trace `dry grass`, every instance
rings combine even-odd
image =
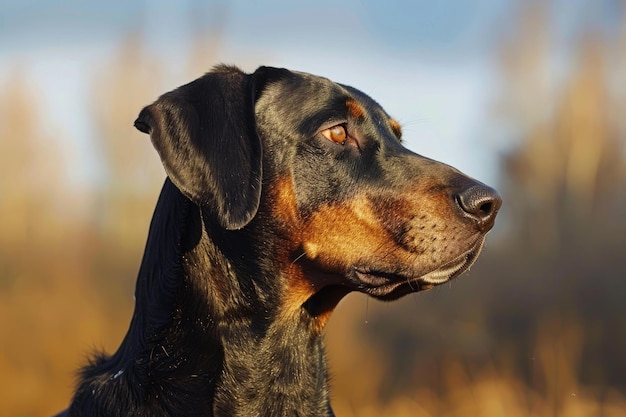
[[[494,354],[499,358],[481,366],[472,365],[463,355],[438,355],[432,350],[435,371],[419,375],[416,387],[405,389],[401,395],[383,401],[380,394],[388,382],[383,371],[388,364],[389,352],[374,351],[355,331],[355,323],[362,323],[363,305],[361,300],[348,299],[331,322],[329,333],[329,357],[334,373],[334,405],[337,416],[474,417],[555,417],[626,416],[626,395],[615,389],[582,385],[579,380],[581,352],[585,345],[585,331],[582,323],[576,317],[565,320],[554,317],[547,317],[538,324],[532,350],[530,379],[522,377],[516,365],[527,360],[503,346]]]

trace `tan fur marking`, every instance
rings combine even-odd
[[[359,119],[365,117],[366,111],[361,104],[356,101],[356,100],[350,98],[346,100],[346,104],[348,111],[349,114],[353,117],[357,119]]]
[[[345,272],[346,266],[353,264],[364,256],[377,253],[379,249],[389,245],[390,240],[389,236],[383,228],[366,198],[365,197],[346,202],[322,207],[315,213],[307,224],[303,235],[304,239],[304,247],[314,249],[314,255],[317,261],[323,264],[326,269],[341,273]]]
[[[398,139],[401,139],[402,135],[402,129],[400,124],[394,119],[389,119],[389,122],[392,130]]]
[[[353,200],[320,207],[307,222],[302,234],[303,245],[312,260],[324,270],[342,274],[357,266],[370,265],[374,268],[384,271],[394,271],[399,265],[411,271],[411,275],[416,276],[430,272],[461,255],[475,235],[459,221],[451,221],[455,216],[449,197],[439,191],[429,189],[434,185],[425,180],[417,190],[403,193],[406,198],[397,198],[394,194],[383,198],[382,206],[366,196],[357,197]]]
[[[291,179],[287,177],[281,178],[273,184],[269,192],[272,203],[270,208],[276,218],[281,220],[283,223],[291,225],[296,225],[298,221],[298,217],[296,207],[296,202],[295,193]]]
[[[329,203],[317,208],[308,218],[302,219],[298,212],[292,180],[288,177],[273,184],[270,199],[275,203],[271,209],[274,217],[282,223],[287,234],[284,239],[288,246],[280,249],[277,255],[285,281],[279,314],[287,319],[302,314],[307,302],[314,297],[314,311],[310,311],[319,330],[323,329],[337,303],[348,291],[343,285],[346,273],[359,266],[370,266],[379,271],[393,271],[401,266],[413,276],[419,276],[430,272],[461,255],[473,238],[473,233],[459,221],[453,210],[452,201],[442,189],[440,183],[431,179],[424,179],[411,190],[404,190],[399,198],[396,193],[390,191],[388,195],[369,196],[364,194],[347,201]]]
[[[314,248],[302,245],[301,231],[303,227],[296,208],[296,200],[292,182],[290,178],[286,177],[280,179],[273,185],[270,198],[274,203],[271,207],[274,217],[282,223],[284,228],[291,234],[286,240],[290,243],[290,247],[283,247],[277,255],[281,260],[281,269],[286,279],[281,302],[280,314],[286,321],[302,312],[303,305],[314,295],[326,286],[337,283],[341,277],[324,273],[312,266],[309,260],[315,257]],[[314,317],[318,331],[322,331],[341,296],[337,296],[336,302],[332,296],[330,301],[322,303],[321,310],[316,312]],[[306,251],[306,256],[302,256],[302,250]]]

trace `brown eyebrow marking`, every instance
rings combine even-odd
[[[390,117],[389,122],[390,126],[393,132],[399,140],[402,136],[402,129],[400,124],[394,119],[391,119]]]
[[[353,117],[357,119],[359,119],[365,117],[366,111],[362,105],[355,100],[349,97],[346,101],[346,106],[349,114]]]

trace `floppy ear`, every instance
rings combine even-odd
[[[151,141],[159,154],[168,176],[180,191],[193,202],[213,213],[223,228],[231,230],[242,228],[255,216],[260,202],[262,170],[262,146],[256,130],[254,104],[258,89],[255,75],[248,75],[233,67],[219,66],[215,70],[192,82],[161,96],[157,101],[143,109],[134,124],[142,132],[150,134]]]

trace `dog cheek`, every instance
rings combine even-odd
[[[363,201],[354,201],[350,203],[334,204],[325,206],[317,210],[310,218],[303,230],[303,240],[302,245],[307,257],[314,261],[324,269],[336,272],[342,272],[381,253],[388,253],[393,241]]]

